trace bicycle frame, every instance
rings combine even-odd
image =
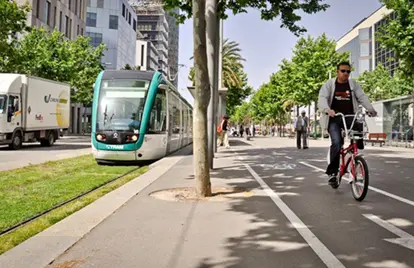
[[[356,120],[359,116],[361,121],[365,119],[364,117],[365,115],[359,110],[356,114],[352,115],[345,115],[341,113],[336,113],[335,116],[341,116],[343,121],[343,125],[345,129],[345,137],[342,138],[348,137],[351,141],[351,143],[348,147],[344,149],[342,145],[342,147],[340,152],[340,156],[342,161],[339,172],[339,177],[341,177],[345,174],[351,159],[353,164],[354,158],[359,154],[358,151],[358,147],[356,142],[352,142],[352,140],[354,140],[357,138],[355,136],[351,136],[352,130]],[[348,130],[345,117],[346,118],[352,116],[353,120],[349,130]],[[351,171],[353,179],[355,179],[355,166],[352,164]],[[352,151],[351,158],[350,156],[346,162],[345,161],[345,156]],[[364,134],[362,130],[362,138]]]

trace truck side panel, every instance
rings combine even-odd
[[[27,83],[23,88],[23,92],[24,100],[23,98],[24,108],[24,128],[26,131],[35,130],[40,130],[65,128],[69,128],[70,110],[70,86],[66,84],[56,82],[35,77],[27,77]]]

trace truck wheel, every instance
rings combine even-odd
[[[22,146],[22,140],[21,133],[19,132],[15,132],[14,136],[13,134],[12,142],[9,146],[11,149],[16,150],[20,149]]]
[[[54,143],[55,139],[54,134],[53,132],[49,132],[49,135],[48,133],[47,139],[45,139],[41,140],[41,146],[52,146]]]

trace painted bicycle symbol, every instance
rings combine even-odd
[[[259,166],[268,169],[285,170],[291,170],[296,168],[297,166],[295,164],[285,163],[279,163],[275,164],[259,164]]]

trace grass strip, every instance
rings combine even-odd
[[[148,167],[143,167],[139,169],[97,190],[86,195],[79,199],[65,205],[15,230],[0,237],[0,255],[23,242],[33,236],[42,231],[93,202],[106,194],[127,183],[148,170]],[[101,168],[116,168],[117,167],[112,167],[98,166]],[[84,157],[84,160],[88,160],[88,157]],[[130,167],[128,168],[132,169],[135,167]],[[124,173],[128,171],[127,169]],[[1,179],[1,172],[0,177]]]
[[[100,185],[116,177],[126,173],[136,168],[136,166],[99,166],[94,159],[92,155],[83,156],[45,163],[8,171],[0,172],[0,232],[10,227],[64,202]]]

